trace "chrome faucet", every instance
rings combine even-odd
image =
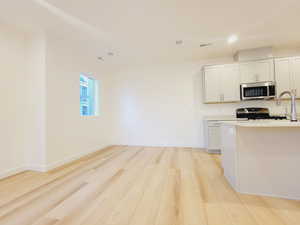
[[[290,91],[285,91],[281,93],[277,99],[277,105],[280,105],[281,100],[282,96],[286,95],[286,94],[290,96],[291,100],[291,114],[290,121],[293,122],[297,122],[297,118],[296,105],[296,90],[294,89]]]

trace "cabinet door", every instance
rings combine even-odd
[[[292,88],[296,89],[297,93],[297,96],[299,99],[300,95],[300,57],[296,57],[291,59],[292,61],[292,70],[293,84]]]
[[[265,61],[260,61],[256,62],[255,68],[254,72],[255,72],[254,76],[256,81],[258,82],[269,81],[274,81],[274,64],[273,60],[267,60]]]
[[[220,127],[219,125],[217,126],[208,126],[208,150],[217,150],[221,149],[221,140],[220,131]]]
[[[225,65],[223,69],[223,73],[221,75],[220,83],[220,87],[222,95],[223,101],[226,102],[239,101],[240,99],[240,90],[239,86],[240,83],[239,68],[237,64],[233,65]]]
[[[292,82],[291,59],[289,58],[281,58],[275,60],[275,76],[277,91],[277,96],[279,96],[283,91],[287,91],[292,89]]]
[[[242,63],[242,65],[241,63],[239,67],[240,73],[240,79],[241,83],[251,83],[256,82],[255,75],[254,77],[255,72],[254,71],[254,67],[253,63]]]
[[[258,61],[246,63],[241,63],[240,65],[240,69],[241,83],[250,83],[257,82],[270,81],[274,81],[274,65],[273,60],[261,60],[263,61]]]
[[[204,71],[205,93],[205,102],[208,103],[215,102],[219,102],[221,101],[220,96],[220,85],[219,87],[220,82],[219,80],[221,72],[222,72],[222,67],[206,67]]]

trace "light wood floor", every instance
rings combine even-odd
[[[300,225],[300,202],[274,198],[243,195],[234,192],[222,175],[219,157],[209,155],[199,150],[176,148],[113,147],[101,152],[45,174],[32,172],[26,172],[0,181],[0,225],[23,225],[113,225]]]

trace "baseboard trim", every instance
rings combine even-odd
[[[291,200],[295,200],[299,201],[300,200],[300,196],[293,196],[285,195],[281,195],[266,193],[255,192],[251,193],[253,192],[247,192],[239,191],[235,190],[238,192],[242,194],[252,195],[259,196],[263,196],[275,198],[279,198]]]
[[[182,146],[166,145],[141,145],[133,144],[135,145],[125,144],[118,144],[113,146],[126,147],[133,147],[150,148],[178,148],[189,149],[202,150],[206,150],[205,148],[196,146]]]
[[[81,158],[97,152],[100,151],[102,151],[108,148],[112,147],[112,145],[107,145],[107,146],[100,149],[88,151],[89,152],[82,152],[78,154],[72,156],[56,162],[46,165],[42,168],[45,170],[41,172],[46,172],[62,166],[77,160]]]
[[[21,166],[16,168],[10,169],[0,173],[0,179],[4,179],[18,174],[19,173],[27,171],[46,172],[65,165],[72,162],[80,159],[94,153],[105,150],[114,146],[115,145],[107,145],[107,146],[100,149],[88,151],[87,153],[86,151],[64,159],[53,163],[48,165],[31,165]]]
[[[274,194],[262,192],[249,192],[240,190],[240,188],[237,183],[237,185],[232,184],[228,178],[228,177],[224,175],[226,179],[226,180],[229,184],[234,190],[236,192],[241,194],[252,195],[259,196],[263,196],[275,198],[279,198],[291,200],[295,200],[299,201],[300,200],[300,196],[283,195],[281,194]]]
[[[26,170],[30,171],[43,172],[47,172],[47,169],[45,165],[28,165],[26,168]]]
[[[0,179],[3,179],[17,174],[23,172],[27,170],[28,169],[24,166],[20,166],[20,167],[13,168],[0,173]]]

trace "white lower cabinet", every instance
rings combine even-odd
[[[221,121],[204,121],[204,130],[205,144],[207,152],[212,153],[221,153]]]
[[[208,149],[211,150],[220,150],[220,127],[219,125],[217,126],[208,126]]]
[[[219,117],[211,119],[205,118],[204,121],[204,142],[206,150],[209,153],[222,153],[223,148],[222,139],[222,130],[221,132],[222,124],[226,121],[237,121],[237,119],[233,116],[221,116]]]

